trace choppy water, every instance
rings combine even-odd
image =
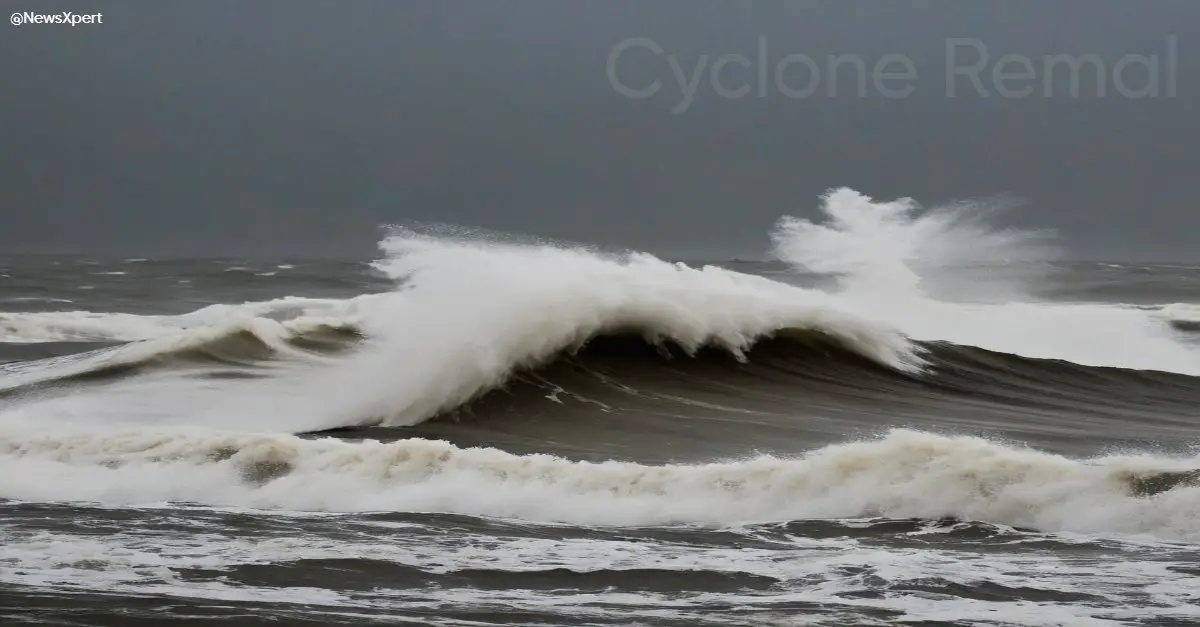
[[[1200,383],[1200,266],[1046,262],[1031,248],[1032,236],[981,229],[900,203],[874,203],[845,190],[829,197],[826,224],[783,222],[775,234],[778,262],[672,263],[641,255],[397,231],[377,262],[94,259],[32,256],[0,258],[0,614],[5,624],[152,625],[168,619],[204,624],[537,624],[1190,625],[1200,623],[1200,463],[1194,446]]]

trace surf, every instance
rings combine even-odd
[[[333,439],[305,440],[293,436],[180,432],[101,432],[52,435],[7,431],[0,435],[0,491],[7,499],[97,501],[112,504],[196,503],[211,506],[347,512],[376,511],[438,512],[587,525],[634,526],[689,523],[721,526],[806,519],[870,517],[973,520],[1050,531],[1134,534],[1193,540],[1200,537],[1193,521],[1200,510],[1200,490],[1195,481],[1196,459],[1130,455],[1072,459],[972,437],[894,430],[872,439],[829,446],[788,458],[762,456],[692,465],[646,465],[624,462],[577,462],[550,455],[516,455],[489,448],[462,449],[445,442],[419,440],[347,442]]]
[[[139,316],[124,313],[52,312],[5,314],[8,340],[131,339],[132,343],[86,355],[7,368],[0,375],[0,389],[13,390],[97,372],[129,371],[153,374],[64,397],[22,399],[0,415],[30,420],[41,408],[62,422],[158,424],[277,429],[291,433],[367,425],[407,426],[452,412],[603,337],[630,333],[655,346],[674,346],[688,356],[712,348],[743,361],[752,359],[753,346],[781,334],[811,332],[852,353],[898,373],[917,374],[928,371],[928,342],[947,342],[1030,358],[1056,359],[1086,366],[1200,374],[1200,354],[1180,341],[1168,320],[1151,312],[1115,306],[979,299],[980,282],[962,278],[999,274],[1015,280],[990,286],[1010,299],[1030,277],[1013,268],[1037,266],[1046,259],[1043,234],[990,227],[988,206],[966,203],[926,210],[908,199],[882,203],[849,189],[838,189],[821,199],[822,222],[784,217],[772,235],[775,256],[796,269],[835,277],[836,287],[824,291],[710,265],[694,267],[641,253],[604,251],[561,244],[506,239],[464,231],[444,232],[397,228],[379,245],[383,254],[372,269],[395,284],[395,290],[343,299],[280,298],[271,301],[213,305],[179,316]],[[261,370],[264,377],[194,385],[184,376],[157,376],[161,364],[199,355]],[[339,352],[304,344],[306,339],[330,331],[353,335],[351,349]],[[131,394],[139,397],[135,411],[121,405]],[[976,285],[971,293],[954,293],[963,283]]]

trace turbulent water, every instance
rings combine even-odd
[[[1200,459],[1195,448],[1200,378],[1200,266],[1055,262],[1045,234],[992,229],[976,205],[925,211],[906,200],[881,204],[844,188],[824,198],[822,223],[785,218],[772,233],[774,261],[702,264],[470,233],[393,231],[375,262],[111,259],[0,256],[0,621],[4,624],[153,625],[169,619],[203,624],[676,625],[1195,625],[1200,620]]]

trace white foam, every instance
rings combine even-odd
[[[914,339],[945,341],[1034,358],[1055,359],[1091,366],[1163,371],[1200,376],[1200,352],[1182,343],[1170,326],[1152,312],[1107,305],[1031,303],[987,304],[949,303],[913,298],[906,302],[890,301],[889,320]],[[883,305],[868,295],[847,297],[864,311],[878,310]]]
[[[792,261],[849,277],[835,295],[712,267],[694,268],[639,254],[605,255],[577,249],[427,236],[401,230],[382,244],[386,257],[375,268],[398,281],[397,291],[342,300],[294,298],[236,305],[215,305],[181,316],[49,312],[0,315],[0,331],[24,341],[98,337],[143,340],[116,350],[5,376],[0,387],[12,387],[102,366],[140,361],[247,329],[284,355],[288,339],[318,324],[359,327],[369,338],[361,350],[344,357],[308,360],[261,380],[202,380],[170,376],[137,377],[60,397],[23,399],[0,410],[0,497],[36,500],[91,500],[132,503],[178,499],[220,505],[319,510],[432,510],[583,523],[640,524],[674,521],[776,520],[877,514],[922,517],[956,516],[1051,530],[1104,531],[1198,538],[1199,489],[1185,486],[1152,498],[1130,497],[1122,479],[1131,473],[1195,468],[1195,461],[1128,456],[1087,462],[1014,449],[979,440],[898,431],[882,441],[854,443],[823,449],[796,460],[766,458],[698,466],[649,467],[623,463],[581,464],[544,456],[520,457],[489,449],[462,450],[441,442],[360,443],[206,431],[294,432],[370,423],[415,424],[503,384],[515,370],[538,365],[602,332],[630,331],[692,349],[713,344],[739,355],[763,336],[788,328],[819,330],[881,364],[913,372],[922,366],[919,352],[900,332],[1033,356],[1068,359],[1087,364],[1197,372],[1194,353],[1173,339],[1164,320],[1153,312],[1099,305],[987,304],[934,301],[925,290],[927,276],[945,277],[962,252],[999,254],[1021,239],[947,227],[947,221],[912,219],[905,204],[881,208],[864,197],[844,191],[831,195],[825,207],[840,220],[826,229],[791,222],[775,239]],[[245,467],[272,460],[294,465],[290,474],[261,486],[241,480]],[[957,237],[968,240],[926,250],[924,242]],[[230,447],[241,451],[228,461],[215,461],[212,455]],[[166,426],[193,427],[188,431],[160,431]],[[968,245],[978,235],[991,245]],[[839,247],[859,247],[838,258]]]
[[[236,600],[254,598],[279,603],[342,607],[387,607],[399,612],[444,602],[460,607],[501,604],[516,610],[610,617],[615,605],[627,616],[652,620],[658,611],[703,622],[706,608],[716,604],[760,608],[767,612],[790,603],[819,604],[829,611],[876,607],[904,612],[909,620],[959,620],[968,615],[987,623],[999,613],[1010,623],[1026,625],[1098,624],[1099,618],[1196,617],[1197,611],[1191,601],[1194,582],[1188,574],[1170,569],[1188,557],[1168,549],[1158,554],[1169,561],[1132,560],[1118,550],[1087,558],[1020,551],[989,552],[986,557],[935,547],[883,549],[848,538],[780,537],[772,548],[706,546],[672,542],[607,539],[532,538],[473,534],[467,531],[421,533],[421,524],[394,525],[343,519],[344,527],[360,533],[335,540],[299,527],[246,538],[201,525],[190,533],[143,532],[135,527],[116,534],[74,533],[8,533],[0,554],[0,582],[66,589]],[[560,569],[582,572],[654,569],[681,572],[745,573],[774,578],[781,582],[767,595],[744,591],[687,594],[644,592],[637,594],[606,591],[602,606],[591,605],[600,595],[566,590],[478,589],[455,586],[416,589],[382,579],[373,590],[347,594],[310,588],[277,589],[249,587],[215,577],[206,580],[180,577],[174,571],[194,568],[219,571],[244,565],[275,564],[282,568],[295,561],[324,559],[385,561],[439,574],[471,569],[516,573]],[[1096,598],[1100,603],[989,601],[941,596],[934,602],[922,592],[903,592],[904,585],[930,586],[932,580],[974,587],[984,583]],[[878,587],[851,573],[868,570],[884,585],[901,588],[872,598],[853,593]],[[744,623],[745,613],[731,619],[717,613],[708,615],[712,623]],[[167,510],[175,526],[188,514]],[[761,624],[779,624],[778,615],[767,614]],[[142,511],[142,520],[155,521],[158,511]]]
[[[1200,330],[1200,305],[1187,303],[1175,303],[1163,307],[1156,313],[1160,316],[1165,319],[1174,327],[1181,330]]]
[[[710,344],[740,355],[757,340],[783,329],[807,329],[823,332],[865,356],[897,369],[916,370],[922,362],[907,340],[888,327],[844,311],[828,295],[714,267],[694,268],[645,255],[603,256],[580,250],[434,239],[402,231],[382,244],[389,256],[375,267],[405,285],[395,298],[381,299],[362,311],[361,328],[374,341],[330,373],[326,386],[331,404],[355,416],[379,416],[388,424],[411,424],[457,406],[501,384],[516,370],[539,365],[562,351],[573,349],[597,334],[625,331],[642,334],[651,341],[669,340],[691,350]]]
[[[682,619],[705,605],[732,602],[743,608],[778,603],[784,594],[794,601],[841,605],[834,592],[856,589],[855,577],[840,576],[838,569],[880,565],[888,568],[904,560],[907,573],[895,583],[928,575],[946,576],[946,563],[959,564],[930,551],[925,559],[903,559],[843,542],[840,551],[790,551],[783,560],[779,551],[712,549],[646,542],[529,540],[453,534],[453,542],[443,541],[443,534],[410,536],[385,528],[371,544],[332,541],[307,535],[250,540],[224,537],[218,533],[81,535],[8,533],[0,554],[0,583],[12,586],[32,586],[57,591],[153,594],[177,598],[269,601],[276,616],[301,603],[306,615],[358,608],[388,608],[398,615],[443,603],[461,609],[500,606],[519,611],[604,618],[618,606],[626,620],[649,618],[665,610]],[[349,593],[292,586],[276,589],[246,586],[221,578],[178,577],[174,571],[193,568],[219,571],[249,564],[285,564],[304,559],[360,559],[395,562],[434,572],[478,568],[526,571],[565,567],[579,572],[652,568],[685,571],[701,569],[728,573],[768,571],[771,576],[821,581],[820,585],[805,585],[802,592],[775,592],[766,598],[743,592],[690,595],[606,591],[598,608],[596,593],[521,589],[485,590],[456,586],[413,588],[382,579],[372,590]],[[698,614],[692,624],[723,624],[720,616]],[[888,605],[906,604],[907,599],[892,597]],[[1048,604],[1041,608],[1043,615],[1056,609]],[[1055,587],[1079,586],[1075,581]]]
[[[30,343],[60,341],[123,341],[151,338],[178,330],[157,317],[117,313],[99,313],[76,311],[64,312],[0,313],[0,341],[10,343]]]
[[[1030,294],[1028,282],[1034,280],[1054,251],[1046,245],[1048,233],[991,228],[985,220],[992,206],[965,203],[926,211],[909,198],[882,203],[844,187],[826,195],[820,208],[827,219],[824,223],[784,217],[773,234],[776,257],[808,271],[840,277],[839,304],[861,315],[873,315],[916,339],[946,341],[1035,358],[1060,359],[1085,365],[1166,371],[1200,376],[1200,352],[1183,344],[1163,318],[1153,313],[1114,305],[1038,303]],[[1185,316],[1191,313],[1178,308],[1168,315]]]
[[[327,299],[292,297],[238,304],[213,304],[183,315],[146,315],[81,311],[26,312],[0,313],[0,343],[32,343],[62,341],[110,341],[129,342],[179,335],[184,332],[201,329],[207,335],[211,334],[207,327],[221,327],[233,324],[249,324],[255,317],[282,321],[308,319],[335,326],[353,326],[357,320],[358,310],[366,303],[382,295],[366,294],[352,299]]]
[[[288,343],[289,339],[317,329],[331,322],[322,319],[302,318],[280,322],[265,318],[248,317],[240,319],[232,319],[220,325],[203,326],[184,332],[164,333],[159,337],[110,348],[87,352],[39,362],[21,363],[6,368],[0,375],[0,391],[7,390],[108,368],[139,364],[161,357],[196,349],[241,332],[249,333],[271,349],[278,359],[296,358],[308,360],[319,360],[319,356],[296,348]],[[162,394],[167,390],[154,389],[154,381],[128,383],[146,392]],[[103,400],[85,397],[84,406],[91,406],[114,399],[101,391]],[[178,396],[172,395],[161,399],[165,409],[178,401]],[[108,407],[92,413],[103,413],[105,409],[119,413],[123,407]],[[12,412],[0,411],[0,420]]]
[[[622,462],[580,463],[545,455],[520,456],[493,449],[461,449],[442,441],[413,440],[381,443],[195,431],[56,432],[9,425],[0,430],[0,497],[27,500],[78,501],[130,504],[183,501],[212,505],[319,511],[434,511],[582,524],[643,525],[683,522],[732,524],[800,519],[873,516],[927,518],[954,517],[1050,531],[1149,534],[1162,538],[1200,540],[1200,487],[1181,486],[1154,496],[1131,495],[1130,479],[1154,473],[1194,469],[1199,460],[1130,455],[1078,460],[1003,445],[972,437],[949,437],[913,431],[894,431],[879,439],[825,447],[792,459],[765,456],[739,461],[693,465],[649,466]]]
[[[290,432],[380,422],[393,425],[414,424],[456,407],[504,383],[516,370],[539,365],[601,333],[626,331],[645,335],[649,341],[671,341],[691,350],[710,344],[740,355],[756,341],[784,329],[805,329],[824,333],[869,358],[901,370],[916,371],[923,362],[909,341],[891,328],[846,311],[829,295],[715,267],[693,268],[643,255],[605,256],[581,250],[433,238],[402,231],[382,243],[389,257],[375,267],[398,281],[397,291],[343,300],[290,298],[237,305],[214,305],[183,316],[99,317],[87,313],[11,314],[9,320],[23,323],[21,338],[57,338],[98,327],[111,336],[152,338],[150,342],[127,346],[104,359],[126,363],[211,340],[227,332],[250,329],[277,348],[288,334],[318,325],[351,326],[369,336],[366,345],[320,369],[291,372],[289,381],[213,383],[206,389],[185,389],[174,379],[127,382],[67,398],[21,405],[23,418],[43,409],[57,420],[144,422],[130,417],[159,415],[158,424],[194,424],[258,430],[281,428],[281,416],[290,417]],[[72,363],[70,372],[57,368],[0,381],[6,387],[28,384],[33,376],[50,378],[88,368],[88,363]],[[115,404],[137,397],[137,411]],[[1,423],[15,411],[0,412]],[[214,407],[230,412],[216,417]]]

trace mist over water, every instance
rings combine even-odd
[[[882,203],[847,187],[828,191],[819,207],[826,220],[820,223],[785,215],[771,234],[775,256],[791,266],[810,272],[839,277],[842,291],[884,298],[935,297],[950,300],[1006,300],[1029,295],[1031,284],[1061,252],[1053,246],[1052,232],[997,228],[988,222],[1009,207],[1000,199],[971,201],[926,209],[908,197]]]
[[[1055,268],[1050,264],[1059,253],[1049,232],[994,228],[988,221],[1005,207],[997,201],[967,202],[925,210],[910,198],[879,203],[854,190],[843,188],[828,192],[820,207],[828,219],[823,224],[785,216],[772,234],[775,256],[798,269],[837,277],[840,301],[856,312],[888,311],[883,320],[915,339],[947,341],[1035,358],[1061,359],[1092,366],[1110,366],[1200,374],[1200,359],[1160,318],[1108,305],[1044,303],[1034,296]]]

